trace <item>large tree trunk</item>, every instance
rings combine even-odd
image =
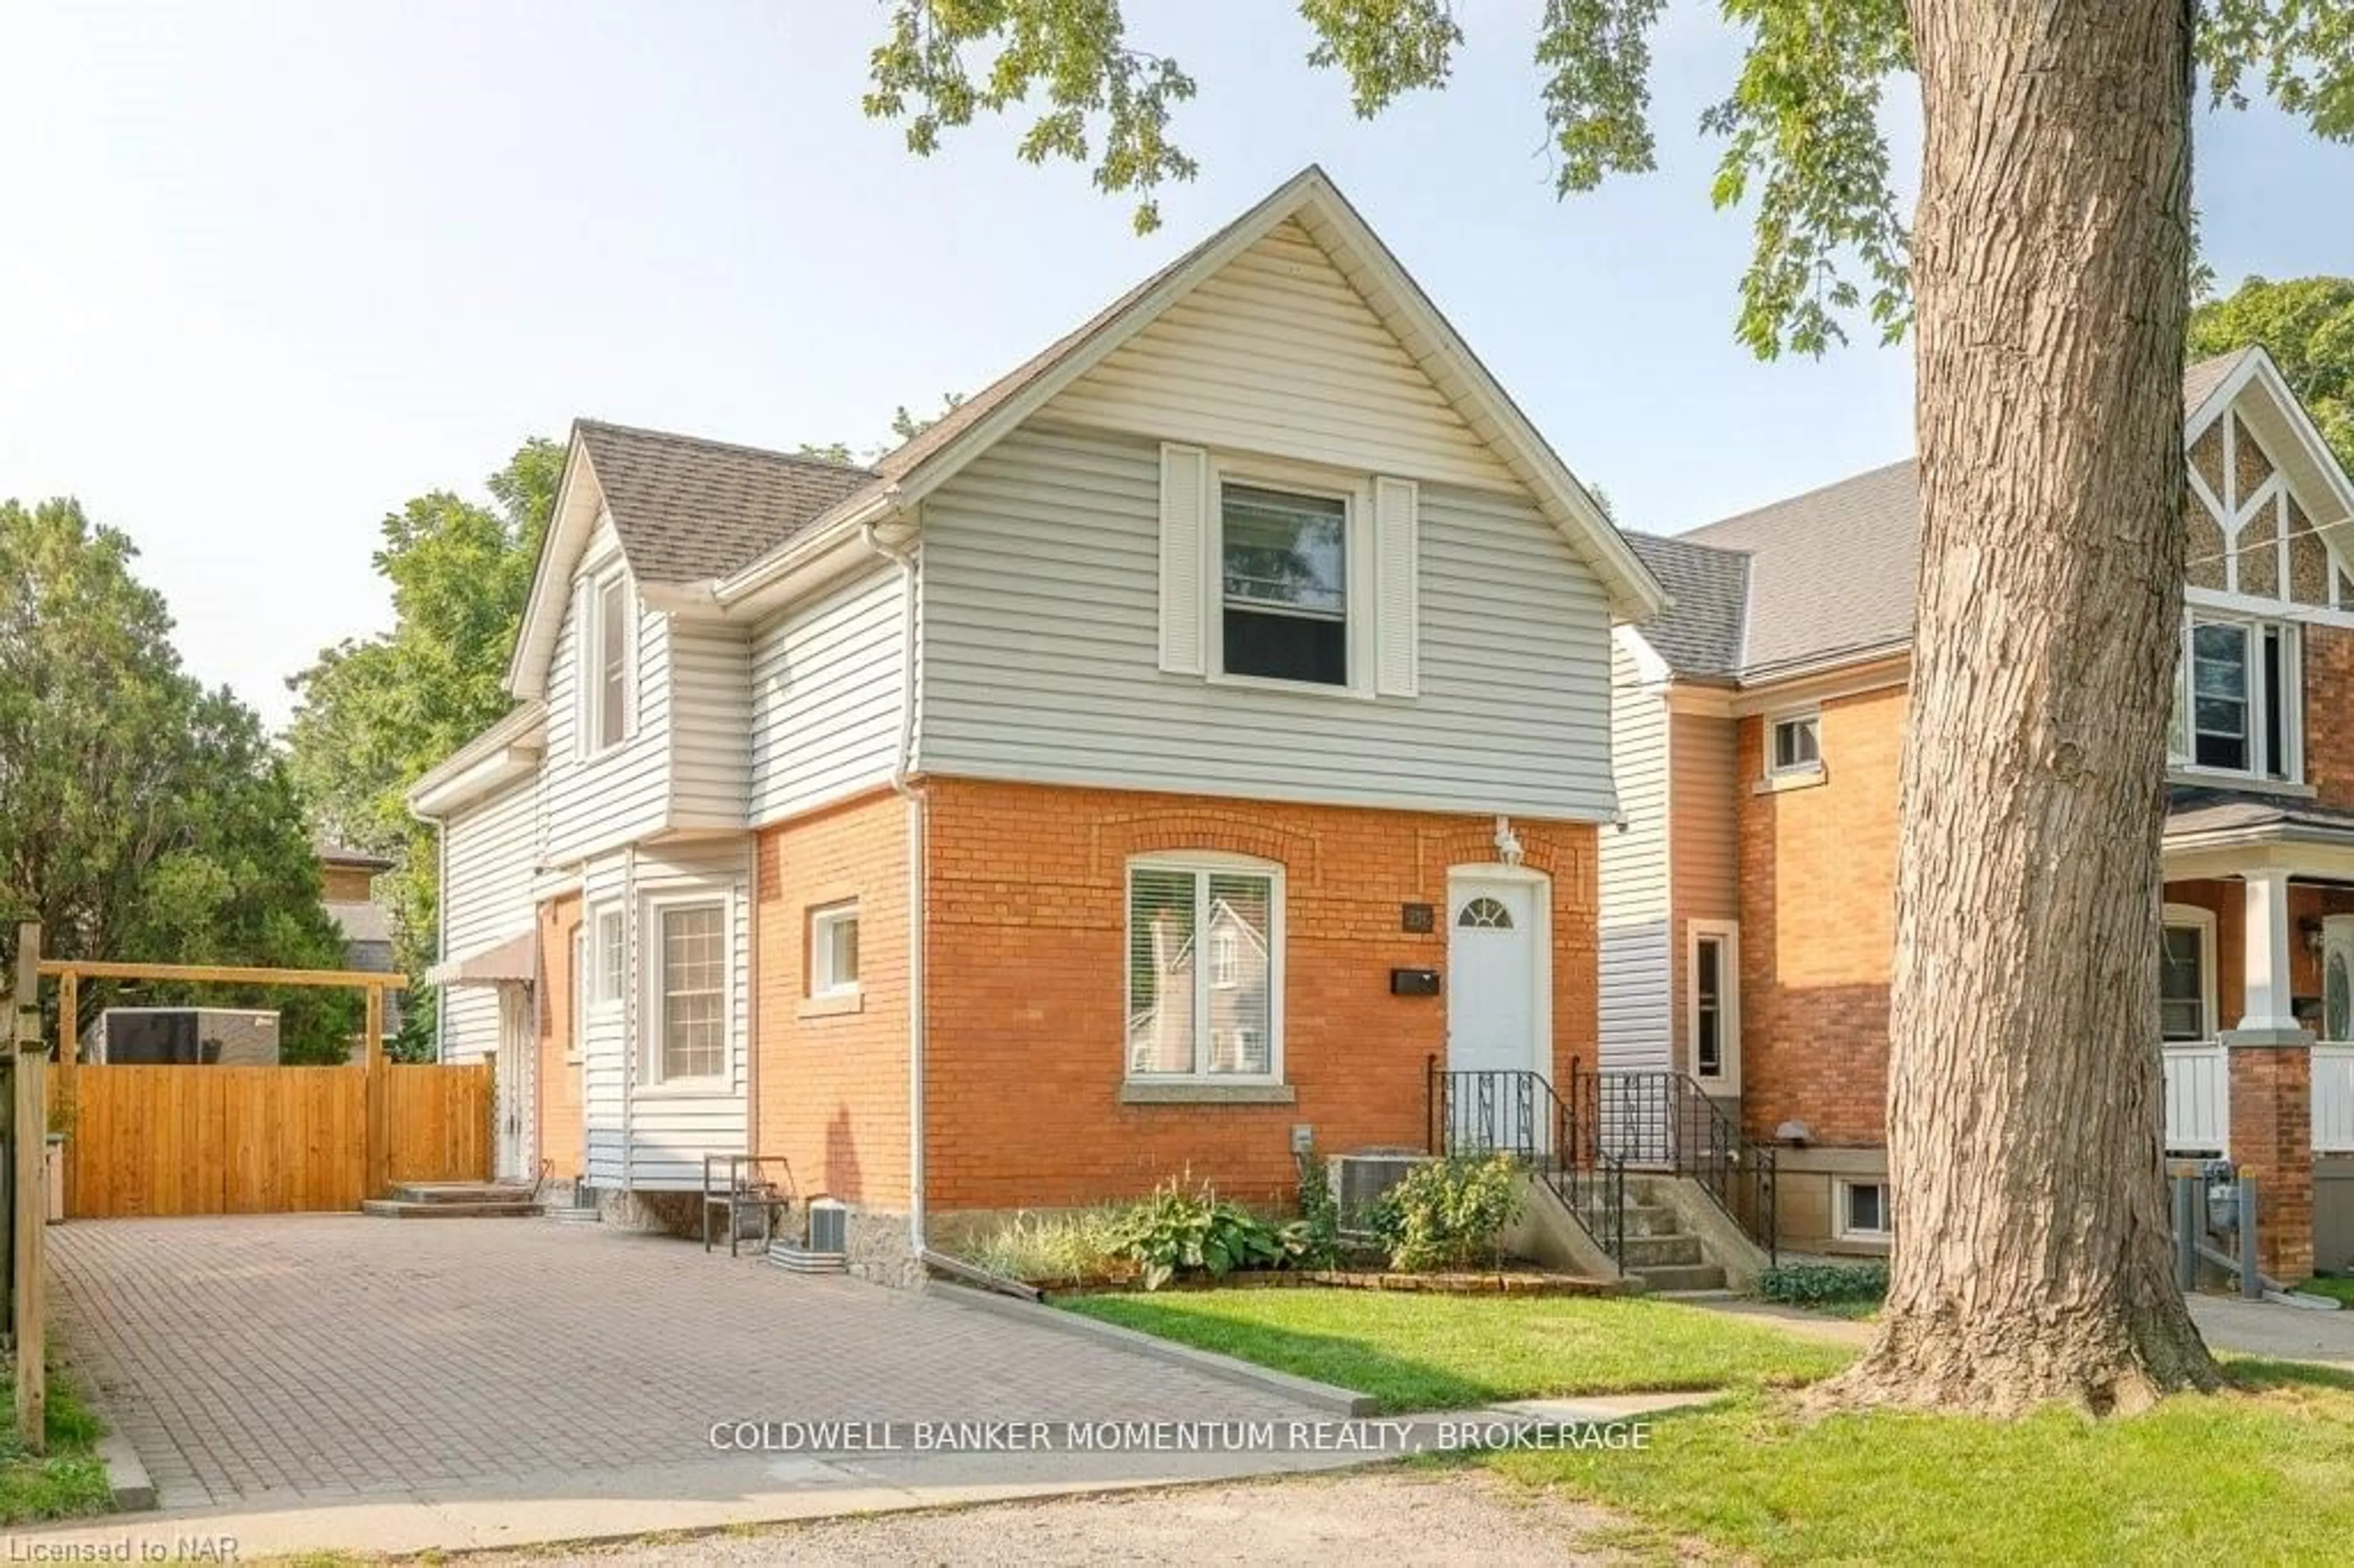
[[[1829,1396],[2003,1413],[2061,1398],[2098,1413],[2137,1408],[2166,1389],[2213,1385],[2217,1374],[2172,1281],[2160,1160],[2157,984],[2165,730],[2179,627],[2184,544],[2181,374],[2187,302],[2190,7],[2179,0],[1910,0],[1927,130],[1914,266],[1924,539],[1909,719],[1903,762],[1889,1118],[1896,1252],[1890,1298],[1875,1344]]]

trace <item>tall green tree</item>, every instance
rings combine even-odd
[[[92,524],[77,502],[0,503],[0,920],[12,945],[16,921],[40,920],[48,954],[96,960],[342,968],[344,939],[322,907],[319,868],[287,768],[253,713],[225,690],[207,691],[182,670],[164,599],[133,576],[134,547],[121,531]],[[146,985],[134,993],[137,1003],[273,1007],[281,1012],[281,1051],[288,1061],[342,1061],[358,1020],[356,998],[320,991]],[[80,993],[85,1026],[110,1002],[133,999],[115,982],[94,982]]]
[[[1892,1292],[1873,1344],[1833,1397],[2003,1412],[2057,1398],[2105,1414],[2218,1376],[2170,1277],[2159,1168],[2157,970],[2167,694],[2178,641],[2185,543],[2179,390],[2190,290],[2190,122],[2198,69],[2221,103],[2262,91],[2327,138],[2354,136],[2354,0],[1722,0],[1747,50],[1729,92],[1702,121],[1725,146],[1712,196],[1755,219],[1735,331],[1759,355],[1823,349],[1860,317],[1889,338],[1914,327],[1923,531],[1910,713],[1902,766],[1889,1119],[1896,1238]],[[982,114],[1026,114],[1021,157],[1077,161],[1153,227],[1157,190],[1196,171],[1172,130],[1195,83],[1175,59],[1132,41],[1120,0],[893,0],[864,103],[871,115],[900,121],[917,155]],[[1532,44],[1561,193],[1654,166],[1649,41],[1664,0],[1545,0]],[[1362,116],[1445,81],[1464,33],[1452,0],[1301,0],[1311,63],[1341,71]],[[1878,112],[1891,86],[1917,91],[1925,132],[1920,196],[1908,226],[1896,200]]]
[[[2228,298],[2205,302],[2191,312],[2189,344],[2192,357],[2207,357],[2256,343],[2266,348],[2311,414],[2343,467],[2354,474],[2354,278],[2321,276],[2274,282],[2251,276]]]
[[[414,980],[435,956],[438,864],[432,831],[408,814],[403,797],[417,779],[505,713],[512,703],[502,683],[561,473],[566,449],[555,441],[533,438],[488,480],[488,505],[442,490],[418,497],[385,518],[374,567],[391,584],[396,621],[390,632],[331,647],[290,683],[299,700],[289,735],[292,775],[321,830],[346,844],[382,854],[394,863],[376,885],[394,913],[397,954]],[[425,991],[411,991],[396,1049],[413,1056],[429,1048],[432,1009]]]

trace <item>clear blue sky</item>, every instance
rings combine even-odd
[[[864,0],[159,4],[8,0],[0,28],[0,497],[72,493],[141,545],[144,574],[169,596],[190,667],[282,719],[285,678],[335,639],[382,628],[389,607],[368,565],[381,515],[428,488],[476,489],[522,439],[587,414],[765,444],[880,440],[893,407],[981,386],[1311,160],[1326,165],[1581,476],[1607,489],[1628,525],[1672,532],[1902,455],[1910,449],[1909,354],[1861,345],[1817,362],[1755,363],[1729,334],[1748,227],[1705,199],[1717,149],[1693,125],[1732,77],[1738,45],[1710,6],[1678,5],[1658,40],[1661,172],[1562,205],[1552,198],[1529,50],[1537,0],[1465,6],[1471,41],[1451,90],[1359,123],[1338,78],[1307,69],[1305,24],[1276,0],[1130,0],[1138,37],[1181,57],[1204,85],[1178,129],[1205,173],[1163,198],[1166,228],[1145,241],[1077,170],[1017,164],[1006,132],[979,126],[927,163],[857,108],[883,9]],[[2209,255],[2221,278],[2352,270],[2354,156],[2265,113],[2202,123],[2199,189]],[[1891,126],[1909,180],[1917,118],[1903,88]]]

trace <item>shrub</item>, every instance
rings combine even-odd
[[[1766,1300],[1805,1307],[1875,1302],[1884,1298],[1888,1287],[1888,1270],[1884,1264],[1873,1262],[1859,1264],[1807,1264],[1785,1266],[1766,1270],[1758,1278],[1757,1294]]]
[[[1500,1262],[1500,1234],[1521,1213],[1521,1166],[1511,1155],[1499,1155],[1479,1157],[1458,1156],[1417,1166],[1371,1208],[1371,1225],[1376,1238],[1388,1252],[1392,1267],[1407,1271],[1442,1270]]]
[[[1341,1229],[1339,1202],[1328,1167],[1312,1148],[1299,1156],[1299,1211],[1303,1243],[1299,1260],[1303,1267],[1331,1268],[1340,1259]]]
[[[1298,1224],[1278,1230],[1204,1186],[1188,1192],[1173,1177],[1116,1218],[1111,1232],[1119,1251],[1137,1264],[1146,1290],[1156,1290],[1181,1273],[1204,1273],[1217,1278],[1239,1267],[1280,1267],[1299,1258],[1309,1245],[1305,1226]]]
[[[1114,1233],[1119,1210],[1097,1208],[1055,1213],[1018,1213],[998,1229],[968,1250],[969,1261],[991,1273],[1034,1284],[1076,1284],[1098,1279],[1124,1262],[1124,1255]]]

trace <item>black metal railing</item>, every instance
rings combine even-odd
[[[1778,1258],[1777,1162],[1775,1148],[1744,1139],[1733,1115],[1690,1075],[1670,1071],[1586,1071],[1574,1067],[1570,1101],[1573,1118],[1589,1126],[1598,1147],[1638,1171],[1659,1171],[1690,1178],[1774,1260]]]
[[[1426,1149],[1436,1156],[1505,1153],[1524,1161],[1623,1273],[1626,1238],[1627,1161],[1623,1157],[1599,1147],[1570,1102],[1563,1100],[1544,1075],[1526,1070],[1449,1071],[1435,1054],[1427,1062]]]

